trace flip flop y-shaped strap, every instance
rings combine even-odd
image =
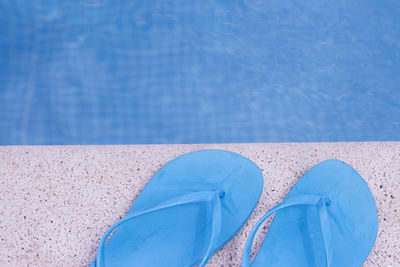
[[[100,243],[95,262],[95,267],[104,267],[104,248],[109,237],[114,230],[123,224],[141,216],[147,215],[154,212],[178,206],[196,203],[201,203],[203,202],[212,204],[213,208],[212,226],[210,240],[206,252],[198,266],[204,266],[211,256],[218,240],[221,228],[221,199],[225,196],[225,191],[204,191],[200,192],[190,193],[169,200],[153,208],[144,211],[140,211],[127,216],[119,221],[109,228],[102,238]]]
[[[268,211],[256,224],[250,233],[245,246],[241,266],[244,267],[249,267],[250,265],[251,249],[254,238],[257,231],[264,221],[273,214],[282,209],[295,206],[299,206],[304,205],[309,206],[313,206],[317,207],[319,215],[323,239],[325,251],[325,256],[326,266],[329,267],[331,266],[331,234],[327,208],[331,204],[329,198],[316,195],[300,195],[302,196],[291,197],[285,200]]]

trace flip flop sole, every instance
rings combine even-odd
[[[216,150],[204,150],[185,154],[171,161],[164,166],[155,174],[142,191],[126,215],[147,210],[173,198],[194,192],[209,191],[218,191],[223,192],[221,217],[222,221],[222,227],[214,252],[224,245],[242,226],[255,207],[261,194],[263,185],[263,178],[260,170],[253,162],[238,154],[226,151]],[[155,212],[133,220],[117,228],[104,248],[105,266],[191,266],[201,260],[210,241],[212,214],[207,204],[203,203],[194,203],[189,205],[179,206]]]
[[[350,165],[338,160],[327,160],[317,165],[311,169],[300,179],[286,196],[288,198],[304,195],[318,195],[328,197],[331,201],[327,208],[329,216],[329,222],[331,233],[331,255],[332,261],[331,266],[361,266],[368,256],[373,247],[377,235],[378,223],[378,218],[376,206],[373,196],[368,186],[361,176]],[[321,227],[316,206],[296,206],[277,211],[262,245],[251,266],[326,266],[324,246]]]

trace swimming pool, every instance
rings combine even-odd
[[[0,144],[102,144],[260,142],[400,140],[400,20],[396,18],[400,12],[400,1],[268,1],[254,0],[232,1],[110,1],[106,0],[68,1],[37,1],[7,0],[0,2]]]

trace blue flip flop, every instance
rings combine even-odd
[[[203,150],[183,155],[169,162],[156,173],[142,191],[125,217],[108,229],[101,240],[96,257],[91,266],[101,267],[118,266],[204,266],[211,256],[229,240],[242,226],[255,207],[261,194],[263,185],[263,176],[258,167],[251,161],[244,157],[232,152],[217,150]]]
[[[281,203],[275,206],[258,221],[251,232],[246,243],[242,259],[242,267],[253,266],[327,266],[331,267],[335,266],[342,267],[361,266],[368,256],[374,244],[377,235],[378,221],[376,205],[372,194],[368,186],[360,175],[350,166],[342,161],[334,160],[327,160],[317,165],[307,172],[296,184]],[[251,248],[255,234],[263,222],[274,213],[276,213],[261,247],[253,262],[250,263]]]

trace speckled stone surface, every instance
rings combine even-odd
[[[256,221],[271,207],[281,201],[298,179],[310,168],[322,160],[333,158],[344,160],[355,168],[364,178],[370,187],[376,200],[379,216],[379,232],[375,246],[364,266],[400,266],[400,142],[372,142],[370,143],[308,143],[260,144],[184,145],[96,146],[60,146],[0,147],[0,266],[88,266],[94,258],[98,243],[105,230],[113,223],[122,218],[142,189],[156,171],[168,161],[186,152],[203,149],[225,149],[244,155],[257,163],[264,175],[264,189],[258,205],[248,221],[238,234],[210,260],[208,266],[238,266],[247,235]],[[262,241],[262,235],[267,229],[266,225],[256,239],[254,248],[256,251]]]

